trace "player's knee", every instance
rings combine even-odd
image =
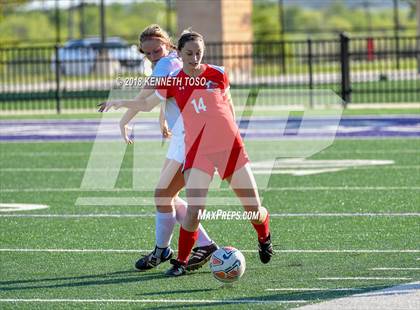
[[[204,206],[200,207],[196,206],[190,206],[187,208],[187,212],[186,217],[193,222],[198,222],[199,220],[199,215],[203,213],[204,209],[205,209]]]
[[[160,188],[156,188],[154,194],[154,198],[156,206],[167,205],[171,205],[172,198],[166,189]]]

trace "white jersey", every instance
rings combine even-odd
[[[173,98],[166,100],[165,117],[168,124],[169,128],[174,136],[178,136],[183,139],[184,131],[184,127],[182,117],[179,109],[174,99]],[[172,72],[180,70],[182,67],[182,62],[179,58],[176,52],[172,52],[166,56],[161,58],[156,64],[153,70],[152,76],[159,77],[164,77],[169,76]]]

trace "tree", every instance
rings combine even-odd
[[[6,14],[8,14],[13,13],[16,9],[29,2],[29,0],[15,0],[11,2],[7,2],[3,0],[0,0],[1,3],[0,8],[0,22],[1,24],[4,19]]]

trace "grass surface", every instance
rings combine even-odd
[[[314,160],[374,159],[393,160],[395,164],[383,166],[369,166],[307,176],[275,175],[271,177],[267,189],[261,191],[263,203],[272,213],[271,227],[275,248],[278,252],[269,265],[262,265],[257,258],[255,232],[247,221],[207,220],[203,224],[213,239],[220,245],[232,245],[244,251],[247,267],[244,277],[232,287],[223,287],[213,278],[207,266],[190,275],[174,279],[162,276],[169,264],[161,265],[155,270],[144,273],[133,272],[133,263],[143,251],[151,250],[154,245],[154,207],[150,205],[75,205],[77,199],[90,197],[151,198],[152,192],[132,191],[133,148],[128,149],[114,189],[105,191],[79,190],[92,148],[92,143],[0,143],[1,203],[36,203],[49,205],[49,209],[21,212],[2,212],[0,236],[0,299],[70,299],[74,301],[48,302],[0,302],[0,308],[55,308],[59,307],[110,308],[176,308],[182,306],[211,308],[246,309],[252,307],[286,309],[309,303],[350,295],[353,291],[309,291],[304,288],[355,288],[364,292],[420,279],[420,272],[399,270],[379,271],[370,269],[378,267],[419,267],[419,256],[420,168],[420,144],[418,139],[370,139],[366,140],[336,140],[331,147],[310,158]],[[412,280],[321,280],[326,277],[406,277]],[[96,249],[96,252],[37,252],[7,251],[3,249]],[[109,215],[142,214],[147,216],[139,217],[30,217],[34,214],[42,215]],[[418,216],[356,216],[351,213],[416,213]],[[233,197],[230,192],[212,190],[210,197]],[[239,206],[209,206],[209,210],[239,210]],[[364,250],[367,252],[307,252],[307,250]],[[301,292],[269,291],[276,288],[302,288]],[[348,213],[350,216],[313,216],[317,213]],[[75,303],[75,299],[98,299],[107,301],[82,302]],[[172,245],[176,250],[178,231],[176,227]],[[262,145],[250,143],[247,147],[251,152]],[[156,168],[160,168],[163,158],[156,158]],[[102,250],[132,250],[125,252],[106,252]],[[299,216],[285,216],[285,214],[302,214]],[[371,253],[370,250],[391,251]],[[112,155],[103,153],[105,160]],[[122,299],[130,302],[115,302]],[[15,217],[19,214],[28,217]]]

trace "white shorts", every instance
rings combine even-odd
[[[185,160],[185,147],[184,136],[182,135],[173,135],[170,140],[170,142],[168,150],[166,157],[167,159],[174,160],[182,164]]]

